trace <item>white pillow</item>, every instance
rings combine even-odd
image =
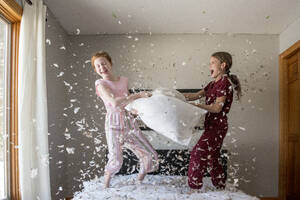
[[[142,121],[150,128],[166,137],[171,139],[176,142],[183,145],[188,145],[193,135],[194,128],[198,123],[201,117],[206,111],[176,98],[160,94],[154,91],[152,96],[148,98],[141,98],[134,101],[126,106],[126,109],[130,111],[133,109],[137,111]]]
[[[156,89],[151,93],[154,95],[158,94],[174,97],[179,99],[183,101],[187,101],[186,100],[183,94],[178,91],[174,89],[162,88],[158,88]]]

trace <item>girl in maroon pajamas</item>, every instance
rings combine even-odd
[[[206,170],[210,173],[213,185],[219,189],[224,189],[226,179],[224,171],[220,161],[220,151],[222,146],[223,140],[226,135],[228,129],[227,116],[226,116],[230,109],[233,98],[233,89],[237,90],[237,97],[240,98],[241,94],[241,88],[238,77],[229,73],[232,65],[232,58],[230,54],[226,52],[215,52],[210,58],[210,63],[209,67],[211,74],[211,76],[214,80],[209,83],[204,89],[196,93],[185,94],[186,99],[190,101],[199,99],[205,96],[205,104],[198,104],[192,103],[192,104],[208,111],[205,117],[204,126],[205,130],[198,142],[193,149],[191,153],[188,172],[188,183],[191,188],[196,189],[200,189],[202,186],[202,179]]]

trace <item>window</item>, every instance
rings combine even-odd
[[[9,92],[8,87],[9,73],[7,73],[9,68],[9,56],[10,50],[9,46],[10,42],[9,36],[10,26],[4,19],[0,18],[0,199],[6,199],[8,194],[8,162],[8,140],[9,136],[8,127],[8,121],[9,119],[7,111],[7,105],[8,101],[7,100]]]
[[[0,0],[0,199],[20,200],[19,177],[18,148],[15,147],[18,145],[18,126],[17,122],[18,116],[17,97],[18,79],[17,81],[18,69],[18,52],[19,40],[20,24],[23,10],[15,0]]]

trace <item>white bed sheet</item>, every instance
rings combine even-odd
[[[257,198],[246,194],[229,184],[228,183],[225,190],[215,190],[209,178],[204,178],[203,180],[204,184],[201,190],[196,191],[189,188],[187,184],[187,176],[174,176],[152,175],[147,175],[142,184],[138,184],[135,182],[137,174],[132,175],[120,176],[116,176],[112,179],[110,188],[106,189],[102,189],[103,177],[95,180],[84,182],[84,189],[80,192],[74,193],[74,200],[103,200],[107,199],[114,200],[260,200]]]

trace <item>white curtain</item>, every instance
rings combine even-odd
[[[50,190],[49,163],[48,138],[47,100],[46,76],[45,53],[45,30],[46,8],[43,4],[43,0],[31,0],[33,4],[31,6],[24,2],[23,14],[21,22],[20,36],[19,59],[18,84],[18,111],[19,149],[20,182],[21,198],[24,200],[32,200],[36,199],[45,200],[51,199]]]

